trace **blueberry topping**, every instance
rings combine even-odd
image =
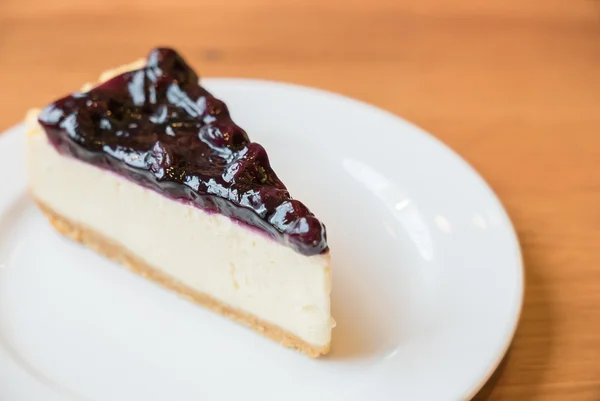
[[[145,67],[119,75],[84,93],[74,93],[47,106],[40,114],[39,121],[44,128],[50,141],[59,152],[116,173],[172,199],[184,201],[209,212],[217,212],[261,230],[276,240],[305,255],[313,255],[328,252],[325,227],[301,202],[292,199],[285,186],[272,169],[265,149],[260,145],[250,141],[245,131],[234,123],[224,102],[214,97],[200,85],[198,76],[175,50],[158,47],[150,52]]]

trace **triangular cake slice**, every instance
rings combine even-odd
[[[325,227],[301,202],[293,199],[271,167],[264,147],[250,141],[245,131],[234,123],[225,104],[200,86],[198,76],[173,49],[157,48],[144,61],[103,74],[100,83],[65,97],[30,115],[27,142],[30,192],[40,208],[59,232],[126,266],[132,270],[204,306],[244,324],[286,346],[295,348],[313,357],[328,353],[333,323],[330,314],[331,273]]]

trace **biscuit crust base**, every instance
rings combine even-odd
[[[295,335],[273,324],[266,322],[251,314],[230,306],[206,294],[197,291],[177,281],[153,267],[120,245],[89,228],[79,223],[71,221],[55,212],[41,201],[35,199],[36,203],[55,229],[63,235],[126,267],[132,271],[163,286],[196,303],[246,326],[286,347],[295,349],[311,357],[316,358],[329,352],[330,344],[323,346],[315,346],[304,341]]]

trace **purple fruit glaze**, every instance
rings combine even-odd
[[[62,153],[114,172],[173,199],[187,201],[208,212],[217,212],[263,230],[272,237],[304,255],[313,255],[328,252],[325,226],[300,202],[293,199],[271,167],[265,150],[261,145],[251,142],[245,132],[233,122],[225,104],[199,85],[199,77],[173,49],[159,48],[151,52],[144,68],[122,74],[84,93],[76,93],[61,99],[46,107],[38,118],[52,144]]]

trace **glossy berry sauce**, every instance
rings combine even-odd
[[[188,202],[208,212],[217,212],[263,230],[272,237],[304,255],[315,255],[328,251],[325,226],[300,202],[293,199],[271,167],[265,150],[261,145],[251,142],[245,132],[233,122],[225,104],[199,85],[199,77],[173,49],[157,48],[149,54],[146,67],[122,74],[84,93],[76,93],[56,101],[41,112],[39,120],[51,142],[59,152],[111,171],[173,199]]]

